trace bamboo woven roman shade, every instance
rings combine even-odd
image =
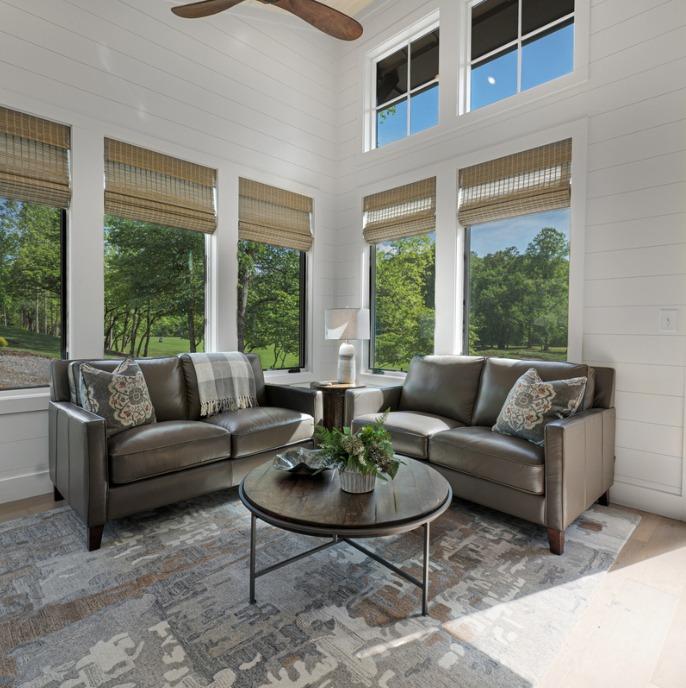
[[[311,227],[311,218],[313,210],[313,202],[311,198],[254,181],[241,178],[239,182],[239,239],[264,243],[298,250],[306,252],[311,249],[313,242]]]
[[[0,196],[15,200],[40,203],[60,208],[68,208],[71,197],[69,166],[70,130],[67,126],[0,107]]]
[[[569,139],[532,149],[460,170],[459,181],[458,217],[461,225],[466,226],[532,213],[569,207],[571,198],[571,175],[572,141]]]
[[[364,237],[366,241],[372,244],[399,239],[435,230],[436,212],[436,178],[433,177],[369,196],[364,199],[364,210],[365,216]]]
[[[213,233],[217,225],[215,197],[216,185],[216,170],[114,140],[105,139],[105,213],[128,219],[207,233]]]

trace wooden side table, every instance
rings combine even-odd
[[[321,391],[323,395],[324,426],[329,429],[336,428],[343,429],[345,418],[345,399],[346,391],[350,389],[355,389],[364,388],[366,385],[344,384],[333,382],[329,383],[325,382],[312,382],[311,388]]]

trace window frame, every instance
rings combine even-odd
[[[370,337],[368,349],[368,370],[371,374],[380,375],[384,375],[390,372],[398,373],[402,371],[388,371],[385,369],[374,367],[375,359],[375,351],[376,347],[375,342],[377,333],[376,322],[376,277],[377,271],[376,267],[377,253],[377,244],[371,244],[369,248],[370,263],[369,264],[369,299],[370,321]]]
[[[309,252],[299,250],[299,265],[300,269],[299,278],[299,363],[298,367],[284,368],[267,368],[263,369],[265,376],[294,375],[301,374],[307,372],[308,358],[308,272]],[[236,256],[238,260],[238,253],[240,250],[240,243],[241,239],[236,243],[237,252]],[[256,243],[264,243],[267,245],[273,245],[266,242],[253,242]],[[297,251],[299,249],[289,249]],[[237,318],[238,312],[235,313]],[[238,271],[236,275],[238,278]]]
[[[465,47],[466,51],[464,89],[462,100],[462,114],[481,111],[503,102],[511,100],[525,93],[534,92],[547,85],[569,77],[576,73],[580,61],[578,55],[580,46],[577,36],[579,27],[580,5],[582,0],[575,0],[574,11],[526,34],[522,35],[522,10],[523,0],[518,0],[518,31],[516,39],[504,44],[473,60],[471,56],[472,50],[472,9],[485,0],[466,0],[466,34]],[[572,58],[572,71],[522,91],[522,53],[523,45],[533,37],[570,22],[574,25],[574,42]],[[475,109],[471,108],[472,84],[472,73],[473,67],[486,62],[496,56],[504,53],[516,46],[517,59],[516,91],[512,95],[501,98],[491,103]]]
[[[68,283],[68,212],[66,208],[60,208],[60,244],[61,256],[60,263],[62,279],[61,280],[61,317],[62,321],[61,336],[61,344],[60,349],[61,357],[64,361],[69,358],[68,336],[68,303],[67,299]]]
[[[437,29],[441,30],[439,14],[435,12],[428,17],[416,23],[406,31],[387,42],[368,55],[368,86],[365,90],[368,99],[367,115],[365,119],[367,130],[365,151],[380,150],[377,139],[377,113],[381,110],[400,102],[406,100],[408,104],[407,110],[406,135],[402,138],[387,144],[384,148],[435,128],[440,125],[441,116],[440,41],[439,36],[439,73],[437,78],[414,89],[411,88],[411,44]],[[377,106],[377,66],[379,62],[404,48],[408,48],[408,89],[406,93]],[[414,134],[411,133],[411,97],[436,85],[439,87],[439,103],[437,113],[437,124]]]
[[[300,286],[300,305],[299,314],[300,322],[299,333],[300,337],[299,346],[299,355],[300,359],[298,368],[287,369],[288,374],[297,374],[303,372],[307,367],[307,312],[308,314],[307,294],[308,276],[307,271],[308,257],[307,252],[300,251]]]

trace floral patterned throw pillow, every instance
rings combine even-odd
[[[81,400],[83,408],[104,418],[108,437],[131,428],[156,422],[155,415],[148,388],[141,369],[133,359],[126,359],[112,372],[104,371],[84,363],[80,367]]]
[[[518,379],[509,393],[496,422],[492,429],[496,432],[524,439],[540,446],[544,446],[544,432],[546,424],[553,420],[573,416],[582,406],[587,381],[587,377],[582,377],[546,382],[542,381],[535,368],[531,368]]]

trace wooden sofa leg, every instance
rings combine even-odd
[[[564,553],[565,539],[565,533],[566,532],[551,528],[547,529],[550,550],[552,554],[561,555]]]
[[[598,504],[602,506],[610,506],[610,499],[609,490],[601,496],[597,501]]]
[[[99,526],[92,526],[87,528],[87,545],[88,551],[94,551],[100,549],[101,543],[104,528],[104,524]]]
[[[64,499],[63,495],[62,495],[56,487],[53,487],[53,491],[54,501],[63,501]]]

